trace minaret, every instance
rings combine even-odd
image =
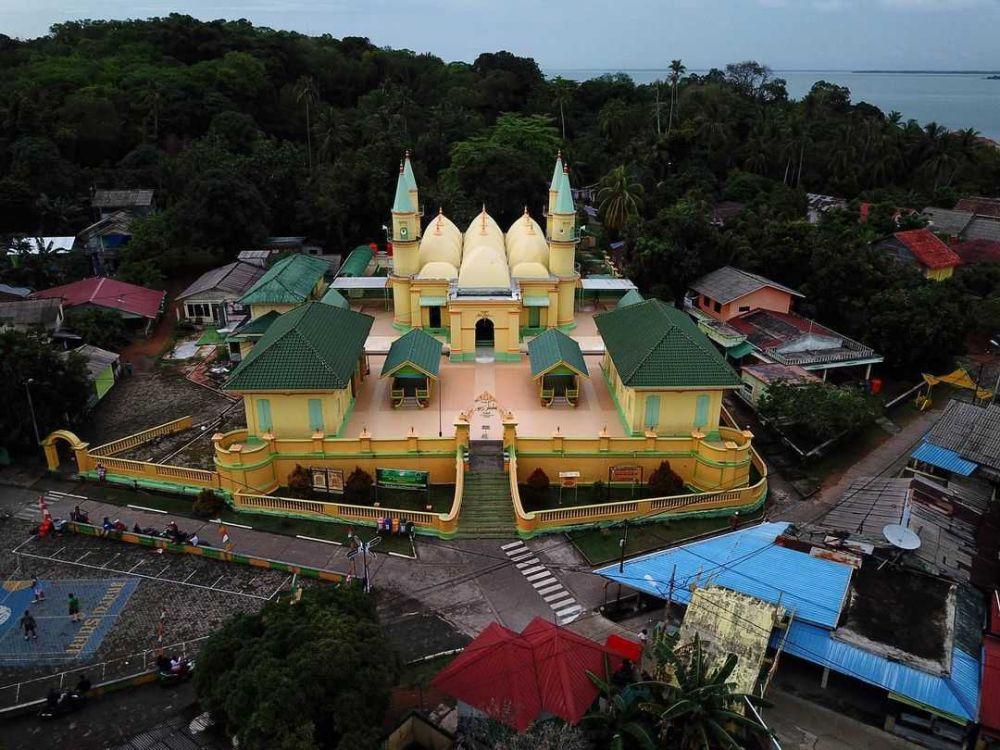
[[[568,167],[564,164],[553,207],[548,216],[551,227],[549,231],[549,268],[551,273],[558,278],[558,296],[559,300],[557,320],[557,325],[561,327],[572,327],[574,320],[574,298],[577,281],[579,277],[575,269],[575,249],[577,241],[576,228],[576,213],[569,178]]]
[[[406,149],[403,165],[403,173],[412,204],[418,215],[418,217],[422,215],[419,202],[419,193],[415,177],[410,158],[410,152]],[[418,220],[417,231],[418,239],[422,234],[420,223]]]
[[[548,201],[546,215],[546,232],[550,237],[552,232],[552,220],[551,216],[555,209],[555,205],[563,174],[563,164],[560,150],[557,154],[557,158],[554,169],[548,192]]]
[[[419,214],[411,196],[416,192],[415,185],[411,192],[406,175],[406,162],[401,162],[392,210],[393,271],[390,281],[393,291],[394,323],[401,328],[411,326],[410,299],[411,277],[418,272],[419,227]]]

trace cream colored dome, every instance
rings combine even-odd
[[[548,267],[548,244],[541,235],[525,233],[512,238],[508,234],[508,260],[511,267],[527,262],[537,263],[545,267]]]
[[[422,268],[431,262],[445,262],[457,268],[461,262],[463,237],[457,227],[440,212],[439,215],[428,224],[425,230],[419,246],[418,263]]]
[[[502,246],[498,248],[491,244],[481,244],[468,249],[464,253],[460,271],[458,277],[458,288],[471,289],[481,288],[492,289],[507,289],[510,285],[510,275],[506,258],[503,253]]]
[[[548,278],[549,274],[548,269],[543,264],[536,262],[521,262],[512,266],[512,276],[515,278]]]
[[[504,253],[504,235],[498,224],[488,215],[484,209],[470,224],[464,235],[464,248],[470,248],[482,245],[490,245],[499,249]]]
[[[458,272],[455,264],[445,261],[437,260],[426,263],[418,274],[416,278],[425,279],[446,279],[450,280],[458,277]]]

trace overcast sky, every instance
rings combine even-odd
[[[377,44],[432,53],[448,60],[472,60],[480,51],[504,49],[535,58],[543,68],[657,68],[673,57],[682,58],[689,68],[706,68],[752,57],[777,69],[1000,69],[1000,0],[603,0],[256,0],[0,0],[0,33],[27,38],[44,34],[53,22],[85,18],[137,18],[181,12],[204,19],[245,17],[256,24],[314,34],[366,36]]]

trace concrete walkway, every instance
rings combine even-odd
[[[773,706],[763,711],[764,722],[776,733],[783,750],[916,750],[917,746],[905,740],[809,701],[777,689],[771,689],[766,698]]]

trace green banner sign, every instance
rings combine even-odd
[[[400,489],[427,490],[429,485],[429,472],[416,470],[390,469],[376,468],[376,482],[379,487],[386,488]]]

